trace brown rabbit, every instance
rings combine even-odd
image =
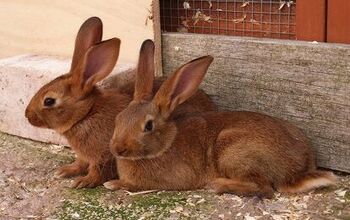
[[[63,135],[68,141],[77,157],[73,163],[59,168],[55,175],[60,178],[78,176],[73,183],[72,187],[94,187],[116,177],[116,170],[115,159],[109,150],[109,144],[114,128],[114,120],[117,114],[126,107],[132,98],[133,91],[125,92],[109,89],[103,89],[95,86],[96,83],[108,76],[114,67],[118,57],[120,44],[120,40],[115,38],[101,42],[102,34],[102,21],[96,17],[91,17],[83,23],[77,35],[71,68],[68,73],[57,78],[45,85],[34,95],[27,108],[25,114],[31,124],[35,126],[52,129]],[[141,59],[138,68],[148,72],[148,74],[154,74],[154,66],[153,61],[154,45],[152,41],[146,41],[141,49],[140,56],[148,59]],[[202,101],[188,102],[186,111],[203,111],[215,107],[206,94],[200,92],[195,95]]]
[[[274,190],[297,193],[333,184],[336,178],[331,172],[317,170],[314,157],[307,139],[303,133],[296,127],[284,121],[262,114],[250,112],[209,112],[190,115],[174,120],[170,118],[176,108],[195,93],[213,59],[210,55],[193,60],[182,66],[164,82],[152,100],[150,87],[144,85],[152,85],[152,76],[145,74],[142,80],[138,81],[134,99],[116,118],[115,132],[111,141],[111,151],[117,158],[118,170],[120,179],[106,182],[105,187],[111,189],[124,189],[132,191],[156,189],[163,190],[187,190],[208,187],[219,193],[234,193],[240,195],[255,195],[263,197],[272,197]]]

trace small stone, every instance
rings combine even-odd
[[[339,196],[344,197],[347,191],[348,190],[344,190],[338,189],[340,190],[336,190],[335,193],[338,197]]]
[[[256,218],[252,216],[250,216],[249,212],[248,214],[244,216],[244,220],[256,220]]]
[[[18,200],[23,200],[24,199],[23,196],[19,195],[17,195],[14,197]]]
[[[331,210],[325,210],[321,213],[326,214],[330,214],[331,212]]]
[[[224,219],[225,215],[224,217],[224,214],[221,214],[217,216],[221,219]]]
[[[203,197],[202,199],[201,199],[195,203],[200,204],[206,201]]]
[[[190,213],[186,211],[185,210],[182,214],[186,217],[189,217],[190,215]]]
[[[75,219],[80,219],[80,215],[76,212],[75,211],[72,215],[71,213],[72,218]]]
[[[175,208],[175,211],[178,212],[182,212],[183,211],[183,207],[179,206]]]

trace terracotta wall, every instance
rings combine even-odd
[[[349,23],[350,19],[350,1],[348,0],[299,0],[297,1],[296,24],[296,31],[297,39],[301,40],[318,41],[322,42],[343,43],[350,43],[350,27]]]
[[[327,42],[350,43],[350,1],[348,0],[328,0],[327,21]]]

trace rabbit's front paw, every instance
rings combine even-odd
[[[93,188],[102,184],[103,180],[102,182],[101,179],[90,175],[85,176],[77,177],[73,182],[71,186],[71,188],[78,188],[76,189],[83,188]]]
[[[88,171],[81,166],[76,163],[71,163],[73,164],[66,165],[61,167],[57,169],[54,175],[55,178],[68,178],[81,175],[87,172],[85,171]]]

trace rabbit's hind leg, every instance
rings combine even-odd
[[[222,177],[213,180],[209,185],[213,186],[212,188],[218,193],[232,193],[247,196],[272,197],[274,192],[271,182],[270,173],[269,175],[270,165],[266,153],[261,150],[264,148],[263,144],[252,137],[244,131],[240,129],[234,129],[225,129],[220,133],[216,142],[215,155],[214,156],[218,174],[218,177]]]
[[[292,183],[285,184],[277,187],[278,192],[291,193],[296,193],[307,192],[314,189],[319,188],[327,187],[336,184],[337,180],[337,178],[333,173],[328,171],[315,170],[311,170],[308,172],[303,176],[296,180]]]
[[[216,192],[217,194],[230,193],[236,194],[242,196],[255,196],[267,198],[272,198],[273,196],[274,191],[272,187],[266,184],[267,185],[261,185],[253,182],[245,181],[237,179],[221,178],[217,178],[215,179],[209,183],[208,187]]]

